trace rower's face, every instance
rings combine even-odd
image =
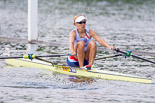
[[[77,28],[80,29],[85,29],[86,24],[86,20],[83,20],[77,23],[76,24]]]

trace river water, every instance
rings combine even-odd
[[[39,4],[38,24],[39,28],[39,40],[48,42],[46,44],[42,43],[34,44],[28,44],[24,42],[27,37],[27,0],[0,0],[0,38],[6,37],[11,39],[5,40],[1,39],[0,44],[0,50],[1,56],[6,51],[10,51],[10,55],[17,56],[27,53],[35,53],[36,55],[55,54],[63,54],[68,53],[68,35],[71,30],[75,28],[72,23],[72,18],[78,14],[84,14],[87,18],[87,28],[91,29],[97,32],[97,34],[106,40],[110,45],[114,45],[124,51],[131,50],[142,57],[155,61],[155,0],[38,0]],[[116,81],[111,81],[96,79],[90,79],[86,78],[86,81],[78,82],[71,81],[73,77],[57,74],[44,70],[35,68],[13,67],[7,65],[4,60],[1,60],[0,65],[0,103],[76,103],[94,102],[111,103],[155,103],[155,84],[146,84],[126,82]],[[118,57],[116,58],[111,58],[104,60],[95,61],[95,65],[102,67],[107,70],[115,71],[123,73],[135,75],[155,80],[155,65],[150,63],[146,62],[130,57],[125,59],[124,57]],[[107,50],[97,43],[99,49],[97,53],[97,57],[100,57],[116,53]],[[65,56],[61,58],[44,58],[52,61],[55,60],[65,60]],[[13,38],[21,39],[20,42]],[[14,42],[11,41],[14,39]]]

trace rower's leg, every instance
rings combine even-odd
[[[89,65],[93,65],[96,55],[97,48],[96,47],[96,42],[94,41],[90,41],[86,51],[85,58],[87,60],[89,60]]]
[[[84,62],[84,55],[85,57],[84,49],[85,45],[84,41],[79,41],[75,47],[75,51],[76,51],[79,64],[80,67],[82,67]]]

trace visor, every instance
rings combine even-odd
[[[85,19],[86,21],[86,17],[82,16],[78,16],[80,17],[76,18],[75,22],[77,23]]]

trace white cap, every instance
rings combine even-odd
[[[86,21],[86,17],[82,16],[78,16],[80,17],[76,18],[75,22],[77,23],[80,22],[85,19]]]

